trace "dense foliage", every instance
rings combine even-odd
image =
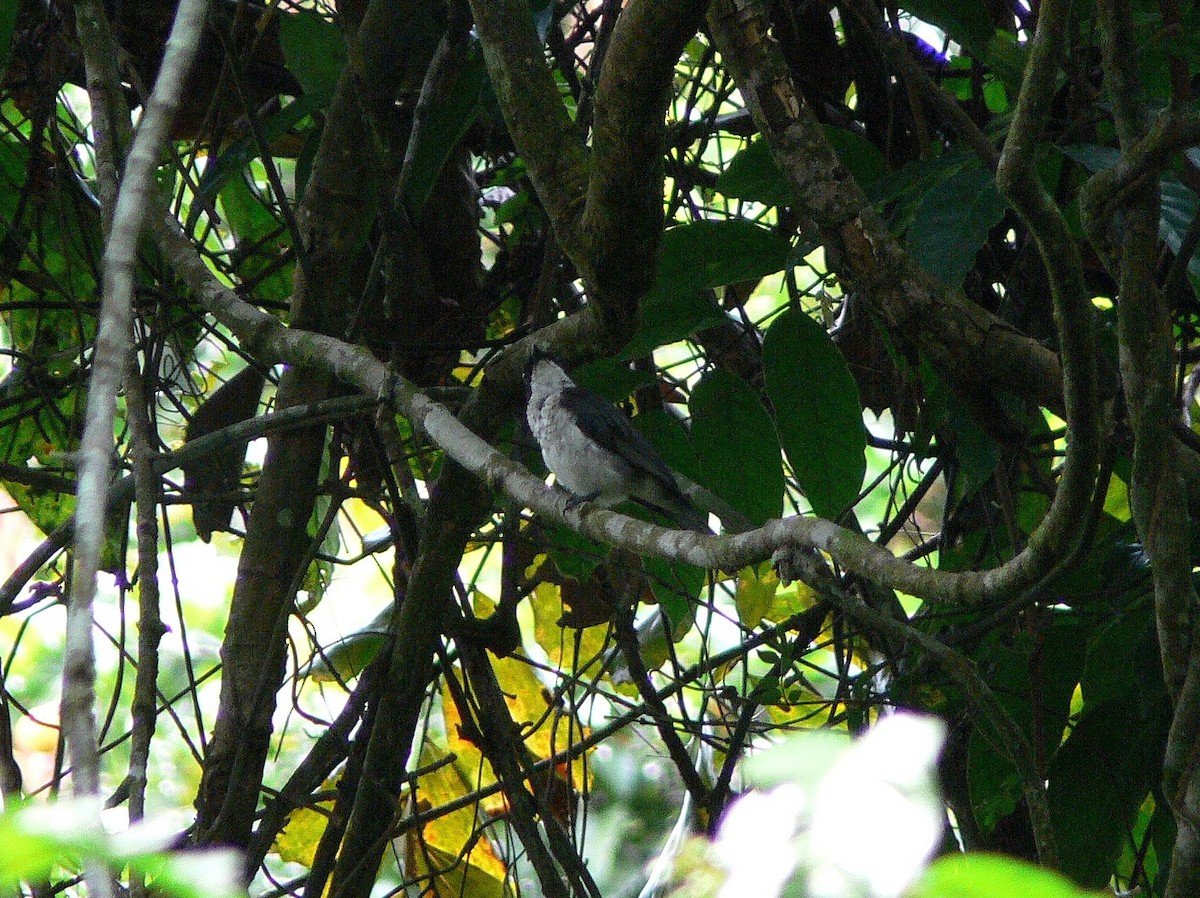
[[[1200,112],[1196,104],[1200,19],[1178,0],[711,0],[448,0],[124,3],[7,0],[0,8],[4,74],[0,111],[0,481],[10,498],[0,602],[0,784],[7,807],[63,790],[107,797],[109,827],[151,816],[177,829],[176,847],[236,847],[255,893],[367,896],[375,887],[468,896],[636,894],[669,832],[711,834],[743,785],[740,761],[787,731],[822,728],[859,733],[897,707],[941,717],[942,853],[989,851],[1044,864],[1080,884],[1182,898],[1200,893],[1200,652],[1192,529],[1200,511],[1200,440],[1190,422],[1200,381],[1195,325],[1200,316]],[[627,409],[719,527],[716,535],[680,531],[639,505],[602,510],[551,489],[524,420],[520,372],[534,344],[558,353],[581,381]],[[88,864],[38,861],[21,875],[109,894],[118,872],[141,894],[153,872],[107,846]],[[1065,880],[993,857],[970,870],[1017,871],[1047,894],[1075,893]],[[932,869],[919,894],[953,894],[954,862]]]

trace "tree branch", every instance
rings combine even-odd
[[[1133,518],[1151,562],[1160,653],[1167,688],[1175,709],[1164,755],[1164,790],[1177,819],[1177,834],[1166,896],[1193,895],[1200,886],[1200,785],[1195,748],[1200,733],[1200,643],[1197,639],[1197,594],[1193,584],[1188,516],[1176,458],[1181,450],[1175,436],[1175,377],[1172,313],[1156,283],[1160,198],[1153,154],[1145,151],[1170,142],[1146,139],[1146,114],[1140,98],[1132,12],[1125,0],[1103,0],[1098,5],[1103,28],[1101,44],[1105,76],[1123,158],[1137,149],[1146,156],[1123,170],[1144,172],[1123,194],[1121,208],[1123,226],[1117,311],[1122,381],[1135,440],[1130,495]]]
[[[917,345],[951,384],[964,388],[963,372],[972,371],[1051,408],[1063,407],[1072,429],[1065,471],[1050,510],[1019,555],[993,571],[954,582],[962,589],[977,576],[978,597],[921,591],[929,599],[978,601],[999,591],[1016,591],[1039,579],[1066,551],[1090,496],[1096,470],[1098,430],[1095,363],[1090,314],[1079,277],[1078,253],[1062,265],[1063,278],[1055,297],[1066,377],[1064,385],[1056,357],[959,295],[935,283],[901,248],[830,147],[816,119],[804,105],[778,49],[768,35],[766,16],[758,0],[715,0],[709,19],[716,41],[781,169],[786,173],[804,210],[818,225],[831,249],[841,257],[849,283],[878,308],[894,333],[917,332]],[[1023,171],[1035,148],[1026,141],[1041,128],[1041,95],[1036,81],[1015,128],[1027,129],[1021,140],[1006,149],[1010,174]],[[852,565],[868,560],[847,534],[824,534],[825,540],[856,556]],[[899,578],[883,580],[878,575],[892,563],[882,558],[870,562],[868,578],[900,589]],[[1029,78],[1040,78],[1046,64],[1031,61]],[[1043,54],[1055,50],[1040,30]],[[973,382],[966,389],[991,389],[990,385]],[[1052,12],[1059,0],[1049,0]]]
[[[591,167],[582,226],[593,275],[594,296],[614,347],[623,344],[633,332],[639,300],[654,282],[663,222],[663,160],[666,143],[666,116],[676,64],[683,49],[699,28],[708,0],[633,0],[625,6],[612,33],[596,93],[593,126]]]
[[[531,181],[547,213],[559,244],[586,281],[594,281],[594,273],[580,233],[588,179],[582,136],[567,114],[557,87],[545,63],[544,51],[536,33],[528,4],[519,0],[471,0],[471,7],[492,84],[511,135],[527,167]]]
[[[173,219],[168,217],[159,233],[160,246],[199,302],[242,341],[242,345],[262,360],[327,366],[337,378],[394,406],[414,427],[422,430],[456,462],[495,489],[499,489],[536,512],[598,540],[641,555],[651,555],[703,567],[730,570],[805,548],[827,552],[849,571],[902,592],[949,605],[976,605],[1013,592],[1017,584],[1034,581],[1042,570],[1040,560],[1026,551],[999,568],[981,572],[950,572],[926,568],[901,560],[865,537],[821,518],[797,517],[773,520],[757,530],[721,537],[664,528],[587,504],[568,510],[569,494],[549,487],[475,435],[457,417],[408,382],[390,372],[366,350],[327,336],[290,329],[240,298],[213,278]]]

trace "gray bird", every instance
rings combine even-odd
[[[668,515],[686,529],[710,532],[706,517],[689,502],[658,452],[619,410],[593,391],[575,385],[555,356],[535,347],[526,366],[525,379],[528,394],[527,419],[547,467],[555,474],[558,483],[574,494],[568,508],[592,500],[607,508],[629,498]]]

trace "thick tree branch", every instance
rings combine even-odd
[[[1125,169],[1144,173],[1121,192],[1123,228],[1119,273],[1118,329],[1122,380],[1135,441],[1130,493],[1133,518],[1152,564],[1158,636],[1165,681],[1175,709],[1164,756],[1164,790],[1176,815],[1177,833],[1166,896],[1194,895],[1200,887],[1200,784],[1195,747],[1200,734],[1200,654],[1197,637],[1197,596],[1193,581],[1186,501],[1176,459],[1181,450],[1175,438],[1175,375],[1172,313],[1156,282],[1160,199],[1154,156],[1150,154]],[[1122,155],[1170,143],[1160,138],[1146,140],[1146,114],[1140,98],[1132,12],[1125,0],[1105,0],[1098,4],[1103,30],[1101,43],[1105,75]]]
[[[1056,316],[1061,332],[1066,384],[1061,381],[1057,358],[918,269],[898,244],[829,145],[819,124],[803,103],[777,47],[768,35],[765,14],[757,0],[717,0],[709,16],[715,39],[779,165],[791,181],[797,198],[841,260],[851,286],[876,307],[896,334],[916,332],[918,348],[929,357],[948,382],[963,389],[962,371],[973,371],[1054,409],[1064,407],[1072,432],[1066,468],[1052,506],[1019,555],[1001,567],[980,576],[976,587],[993,596],[995,589],[1017,591],[1043,575],[1068,548],[1091,493],[1096,468],[1098,429],[1095,364],[1090,312],[1079,277],[1078,258],[1050,262],[1061,273],[1055,294]],[[1027,142],[1040,129],[1042,119],[1040,81],[1052,61],[1029,65],[1033,88],[1024,90],[1014,130],[1023,128],[1021,140],[1007,148],[1009,177],[1031,160],[1034,147]],[[845,536],[837,535],[841,550],[861,554]],[[1057,53],[1039,29],[1043,57]],[[940,591],[919,593],[930,598],[951,598]],[[909,591],[869,573],[868,578]],[[1074,248],[1068,241],[1061,251],[1069,254]],[[992,388],[976,382],[967,389]],[[970,578],[955,583],[964,588]]]
[[[223,670],[220,707],[197,805],[199,841],[244,846],[249,839],[272,729],[275,696],[285,671],[285,622],[310,540],[308,533],[326,441],[325,426],[273,433],[250,515],[222,649]],[[296,267],[290,315],[293,325],[328,334],[345,334],[352,294],[358,290],[359,258],[377,214],[384,170],[384,129],[403,79],[421,80],[435,40],[427,4],[413,2],[371,2],[352,41],[362,72],[350,65],[343,71],[327,114],[320,147],[295,219],[305,243],[304,264]],[[328,369],[298,357],[280,379],[276,408],[305,405],[328,398],[335,386]]]
[[[513,139],[527,167],[531,181],[549,217],[558,242],[584,280],[593,281],[592,265],[581,237],[581,221],[587,189],[587,173],[582,136],[562,105],[562,98],[546,64],[542,45],[537,36],[528,5],[520,0],[472,0],[470,4],[495,93]]]
[[[594,274],[595,300],[616,347],[631,336],[640,299],[653,282],[664,217],[663,200],[663,162],[666,140],[665,116],[671,96],[675,66],[683,49],[701,24],[707,0],[632,0],[623,10],[612,33],[596,93],[593,126],[591,167],[582,226]]]
[[[1062,408],[1062,372],[1055,354],[934,279],[915,264],[893,236],[829,144],[818,121],[802,100],[776,44],[770,37],[764,8],[758,1],[716,0],[708,15],[715,41],[778,165],[791,182],[802,212],[817,224],[833,263],[849,287],[863,297],[888,325],[891,334],[913,334],[912,346],[930,359],[947,383],[965,395],[990,395],[999,382],[1009,391],[1053,409]]]

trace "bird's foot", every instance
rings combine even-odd
[[[565,507],[564,511],[568,511],[585,503],[593,501],[599,496],[599,492],[598,491],[585,495],[579,495],[573,494]]]

